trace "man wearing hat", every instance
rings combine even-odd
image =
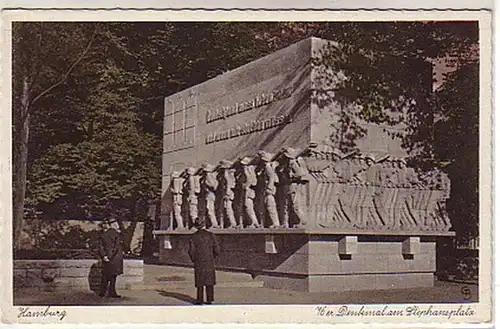
[[[195,221],[195,227],[197,230],[192,236],[189,245],[188,253],[194,265],[195,285],[197,289],[197,300],[196,304],[201,305],[204,301],[204,286],[205,288],[207,297],[206,304],[211,304],[214,300],[214,285],[216,284],[215,259],[220,252],[220,250],[214,234],[205,229],[205,223],[203,219],[197,218]]]
[[[99,296],[104,297],[107,292],[108,297],[118,298],[122,297],[116,293],[116,280],[117,276],[123,273],[123,250],[122,239],[119,226],[116,220],[111,220],[105,223],[105,231],[101,235],[99,241],[99,252],[102,262],[102,276]]]

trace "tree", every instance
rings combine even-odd
[[[454,227],[457,232],[458,241],[467,242],[478,235],[479,209],[479,69],[479,63],[471,63],[462,66],[449,74],[445,83],[437,92],[437,107],[441,117],[435,122],[435,139],[432,146],[436,155],[436,162],[443,163],[453,183],[448,208],[451,216],[454,220]]]
[[[145,219],[149,201],[159,197],[160,166],[157,161],[156,152],[161,149],[161,139],[143,131],[141,122],[137,114],[143,107],[143,101],[140,96],[145,80],[137,65],[130,64],[134,54],[124,47],[120,33],[123,26],[119,24],[112,24],[101,28],[102,33],[97,44],[105,42],[94,55],[93,60],[86,63],[68,82],[72,89],[62,92],[66,100],[65,104],[73,107],[69,109],[61,104],[55,104],[62,106],[59,118],[66,124],[73,118],[72,126],[77,130],[77,138],[61,139],[51,145],[33,163],[30,171],[28,204],[47,218],[88,218],[108,219],[112,217],[118,219],[125,236],[126,244],[129,245],[138,220]],[[59,135],[64,131],[59,127],[54,127],[54,134]],[[48,126],[52,125],[55,118],[44,118]],[[125,225],[124,221],[131,221],[130,227]],[[82,83],[85,90],[79,89]],[[76,116],[72,112],[79,110]]]
[[[33,110],[39,101],[63,84],[78,64],[85,59],[94,39],[98,25],[94,26],[92,34],[88,37],[88,32],[83,27],[72,29],[63,24],[55,26],[44,23],[13,23],[13,119],[14,123],[13,132],[13,166],[14,170],[13,177],[13,210],[14,246],[18,247],[19,238],[23,228],[25,195],[26,191],[26,179],[28,159],[28,147],[30,128],[30,119],[33,114]],[[69,51],[61,51],[71,42],[74,47]],[[50,58],[52,62],[48,63],[46,58]]]

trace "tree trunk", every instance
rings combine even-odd
[[[145,201],[140,198],[136,199],[131,208],[131,213],[129,226],[123,229],[124,249],[128,252],[135,252],[132,249],[132,242],[134,235],[138,222],[142,221],[144,222],[146,221],[148,209],[145,206]]]
[[[23,82],[23,88],[21,100],[20,112],[15,123],[15,132],[13,143],[14,152],[13,173],[13,234],[13,245],[15,249],[19,249],[21,240],[20,239],[24,223],[24,210],[26,189],[27,175],[28,148],[29,132],[29,122],[30,118],[29,111],[29,87],[27,77],[24,77]]]

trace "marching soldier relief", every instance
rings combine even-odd
[[[252,158],[247,157],[243,157],[240,161],[243,168],[242,176],[240,180],[244,193],[244,208],[250,224],[246,227],[258,228],[262,227],[259,220],[257,218],[254,207],[254,200],[256,196],[257,175],[256,170],[256,165],[251,164]]]
[[[265,186],[265,190],[263,191],[265,196],[265,206],[269,217],[271,222],[270,228],[276,228],[280,226],[278,216],[277,205],[275,200],[275,196],[277,189],[276,185],[278,184],[279,180],[276,170],[279,162],[273,161],[273,155],[269,153],[263,151],[259,153],[259,155],[262,161],[262,166],[263,168],[260,172],[259,176],[263,179]]]
[[[186,168],[186,173],[187,177],[185,183],[185,189],[187,197],[187,206],[189,215],[188,218],[188,228],[195,224],[194,223],[195,219],[198,218],[198,197],[200,193],[200,177],[196,173],[196,169],[192,167]]]
[[[204,164],[203,167],[204,177],[203,177],[205,197],[206,207],[206,217],[208,217],[210,223],[212,228],[220,228],[219,222],[216,217],[215,208],[216,192],[219,185],[215,171],[215,167],[209,164]]]
[[[234,189],[236,186],[235,174],[235,169],[233,168],[232,163],[226,160],[222,160],[220,164],[221,172],[220,170],[220,175],[222,178],[222,183],[221,185],[223,189],[222,191],[223,195],[222,199],[223,201],[223,210],[224,208],[223,216],[220,221],[222,227],[224,227],[224,219],[227,219],[229,228],[235,228],[239,225],[236,222],[233,206],[234,201],[235,197],[234,193]]]
[[[320,77],[310,61],[330,41],[309,38],[251,63],[166,98],[165,103],[165,150],[163,156],[163,188],[161,226],[155,233],[160,239],[160,261],[167,264],[188,266],[192,265],[186,255],[187,239],[197,217],[217,236],[222,251],[215,263],[220,269],[253,271],[262,277],[265,287],[306,291],[326,291],[428,287],[433,285],[436,268],[436,244],[440,237],[454,236],[444,205],[450,194],[450,179],[440,170],[425,172],[414,168],[405,162],[408,156],[398,140],[388,137],[405,129],[404,122],[393,126],[381,126],[359,121],[367,133],[347,149],[338,140],[341,111],[354,111],[357,106],[335,101],[317,102],[314,97],[322,87]],[[427,77],[433,79],[430,68]]]
[[[184,228],[182,213],[183,193],[183,185],[184,179],[180,175],[179,171],[173,171],[171,175],[172,179],[171,189],[172,195],[173,213],[172,215],[178,228],[180,229]]]
[[[206,207],[206,216],[211,228],[298,228],[306,226],[308,218],[316,219],[307,227],[324,227],[393,230],[416,229],[427,231],[446,231],[452,226],[443,206],[449,194],[449,180],[445,174],[438,171],[431,172],[419,177],[412,168],[408,168],[401,159],[386,158],[376,161],[371,156],[354,155],[338,157],[339,151],[333,149],[331,153],[322,152],[319,156],[312,147],[300,152],[308,155],[299,155],[299,150],[287,148],[274,156],[264,151],[252,157],[244,157],[238,162],[243,166],[242,173],[235,178],[236,164],[224,159],[217,167],[205,163],[199,171],[203,172],[204,195]],[[198,216],[198,201],[200,197],[199,177],[195,168],[190,168],[186,170],[187,177],[186,182],[187,204],[190,220]],[[184,229],[181,213],[182,190],[178,188],[183,180],[175,170],[172,174],[172,200],[173,206],[172,216],[176,221],[177,227],[173,230]],[[286,191],[287,199],[288,216],[296,216],[298,224],[292,225],[288,219],[280,224],[279,218],[283,218],[285,213],[279,214],[276,199],[278,186]],[[257,218],[254,201],[256,193],[265,195],[265,206],[270,222],[266,223],[265,218]],[[350,166],[358,168],[351,178],[342,176],[337,169]],[[238,185],[243,191],[244,198],[239,200],[235,198],[234,190]],[[264,181],[261,190],[256,189],[258,176]],[[216,194],[223,194],[220,205],[216,204]],[[222,207],[223,211],[217,219],[215,208]],[[247,223],[238,223],[236,218],[249,218]],[[277,174],[281,172],[284,179],[280,181]],[[241,213],[235,214],[234,209],[240,209]],[[258,159],[255,164],[250,164],[253,159]],[[311,196],[307,202],[307,190]],[[272,159],[282,159],[281,163]],[[347,162],[343,167],[340,162]],[[242,205],[235,204],[242,201]]]

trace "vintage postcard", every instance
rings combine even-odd
[[[276,11],[131,10],[127,11],[7,10],[2,13],[2,170],[2,321],[6,323],[256,323],[418,325],[467,324],[486,327],[492,322],[492,82],[491,11]]]

